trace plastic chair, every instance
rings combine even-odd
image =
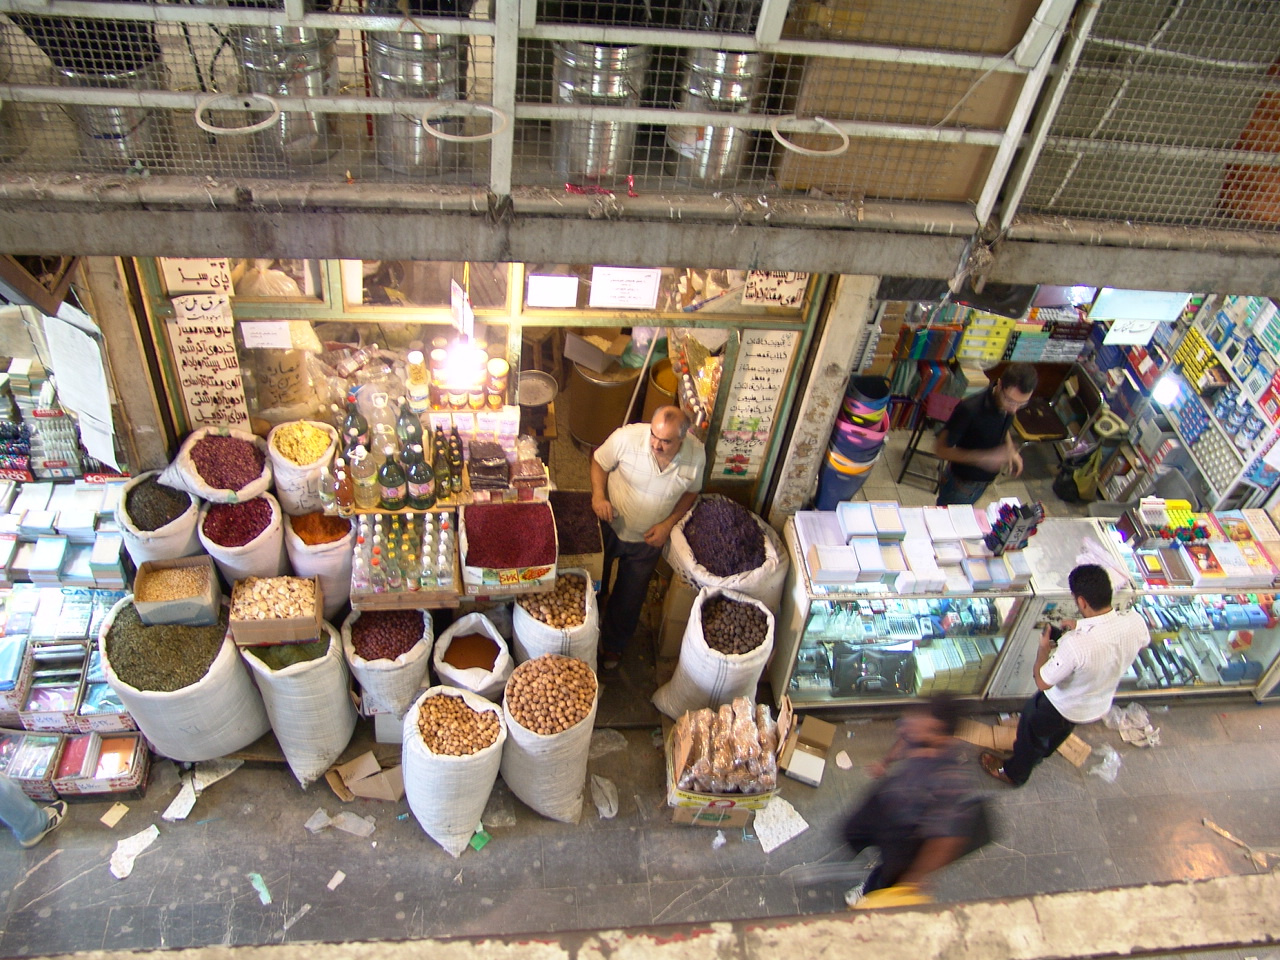
[[[923,415],[920,416],[906,448],[902,466],[896,482],[901,484],[906,476],[927,482],[932,493],[937,493],[940,485],[939,471],[940,461],[932,451],[919,449],[920,442],[926,430],[934,431],[949,420],[955,408],[960,403],[960,398],[939,393],[935,391],[924,398]],[[912,460],[918,456],[927,458],[934,463],[928,472],[920,470],[909,470]]]

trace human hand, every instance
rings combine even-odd
[[[1023,461],[1021,455],[1014,451],[1010,456],[1008,461],[1009,475],[1016,478],[1021,475],[1023,468]]]
[[[592,496],[592,507],[593,511],[598,518],[605,522],[612,522],[616,513],[609,500],[605,497]]]
[[[649,528],[644,535],[644,539],[645,543],[653,547],[662,547],[667,541],[673,525],[663,521]]]
[[[887,770],[887,765],[882,761],[877,761],[867,765],[865,769],[868,775],[874,779],[878,779],[884,776]]]

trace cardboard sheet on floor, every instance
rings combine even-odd
[[[1075,766],[1079,768],[1085,764],[1092,752],[1092,747],[1073,732],[1056,751]]]
[[[404,786],[401,768],[399,765],[383,769],[371,750],[348,762],[331,768],[325,775],[327,781],[337,796],[345,802],[351,802],[357,797],[380,800],[397,801],[404,797]]]
[[[991,726],[965,717],[958,722],[956,733],[958,738],[974,744],[986,750],[1011,751],[1016,737],[1016,727],[1003,725]]]

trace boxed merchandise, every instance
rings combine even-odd
[[[680,573],[676,572],[672,575],[664,600],[660,633],[659,658],[674,658],[679,656],[682,641],[691,613],[693,604],[699,592],[699,587],[686,580]]]
[[[144,788],[149,767],[149,751],[141,734],[100,734],[95,732],[66,738],[52,785],[60,796],[75,796],[130,793]]]
[[[558,547],[557,531],[549,504],[543,501],[473,505],[461,507],[459,541],[464,591],[468,596],[544,592],[553,589],[556,575]]]
[[[322,635],[323,595],[319,577],[305,578],[289,577],[251,578],[236,581],[232,590],[230,626],[234,642],[240,646],[261,646],[311,642]]]
[[[779,759],[779,766],[790,777],[814,787],[820,786],[825,767],[826,759],[837,730],[837,726],[813,716],[807,716],[793,728],[786,740]]]
[[[592,333],[585,337],[566,330],[563,356],[578,363],[598,373],[603,373],[622,356],[631,340],[630,335],[623,333],[621,328],[592,328]]]
[[[345,802],[349,802],[358,797],[396,802],[404,797],[404,784],[400,765],[383,768],[371,750],[345,763],[335,766],[325,773],[325,778],[337,796]]]
[[[603,576],[604,562],[603,544],[600,522],[592,510],[590,491],[569,491],[557,490],[549,492],[548,499],[556,525],[559,567],[584,569],[598,585]]]
[[[38,801],[52,801],[58,798],[52,782],[60,755],[64,738],[61,734],[10,734],[0,737],[0,756],[6,757],[3,770],[23,791],[30,799]]]
[[[56,732],[75,732],[77,728],[76,713],[82,693],[88,650],[82,639],[67,642],[35,641],[29,644],[25,657],[31,661],[31,681],[23,704],[19,709],[23,729]]]
[[[792,714],[790,699],[784,697],[776,726],[771,732],[768,706],[754,704],[746,698],[737,698],[732,705],[686,713],[666,737],[667,797],[675,821],[703,825],[744,826],[751,811],[763,809],[777,792],[777,763],[779,748],[791,732]],[[732,786],[718,791],[696,789],[711,779],[722,779]],[[743,737],[743,728],[749,725],[750,729]]]
[[[21,634],[13,635],[8,634],[0,638],[0,712],[15,714],[25,705],[33,667],[31,659],[26,656],[27,637]]]
[[[144,562],[137,571],[134,587],[134,606],[143,625],[174,624],[192,626],[207,626],[218,622],[221,593],[218,575],[211,557],[206,555],[169,560]]]

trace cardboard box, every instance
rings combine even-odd
[[[89,741],[80,771],[73,775],[54,778],[53,785],[59,796],[78,796],[100,794],[129,793],[145,785],[151,756],[141,735],[107,735],[107,739],[129,739],[133,741],[133,749],[127,769],[117,774],[101,778],[95,776],[104,737],[99,732],[86,735]],[[64,752],[68,749],[75,738],[71,738],[63,745]]]
[[[1056,751],[1076,767],[1082,767],[1091,754],[1092,747],[1073,732]]]
[[[699,588],[682,577],[673,573],[663,603],[661,627],[659,633],[659,658],[675,658],[679,656],[682,641],[689,619],[694,601],[699,593]]]
[[[398,801],[405,795],[401,766],[397,765],[389,768],[382,768],[373,752],[369,751],[348,762],[331,768],[324,776],[336,795],[346,803],[358,798]]]
[[[160,570],[205,567],[208,573],[208,583],[204,592],[196,596],[165,601],[141,602],[135,596],[134,607],[141,621],[147,625],[176,624],[190,626],[209,626],[218,622],[221,598],[221,590],[217,571],[210,555],[169,560],[144,562],[138,569],[135,580],[135,588],[150,575]]]
[[[755,811],[739,807],[727,808],[710,808],[676,807],[672,809],[672,821],[676,823],[722,828],[727,827],[735,828],[748,826]]]
[[[596,590],[600,589],[604,566],[604,553],[602,551],[595,553],[585,554],[559,555],[557,559],[557,570],[562,573],[570,569],[576,568],[585,570],[592,580]]]
[[[230,627],[234,642],[239,646],[264,646],[312,642],[322,635],[323,595],[319,577],[312,577],[314,588],[314,615],[262,620],[230,620]],[[236,589],[233,585],[233,598]]]
[[[373,714],[375,737],[375,742],[387,744],[401,744],[403,740],[403,721],[394,714],[379,712]]]
[[[11,652],[19,658],[20,667],[12,687],[0,691],[0,712],[15,715],[27,704],[27,695],[33,669],[33,661],[28,655],[26,647],[28,642],[25,636],[0,638],[1,643],[19,645],[21,649]]]
[[[590,328],[590,335],[609,341],[607,348],[602,349],[594,343],[575,333],[566,331],[563,356],[574,361],[595,372],[602,373],[609,369],[624,353],[631,340],[630,335],[623,333],[621,328]]]
[[[778,788],[757,794],[725,794],[705,793],[683,790],[677,784],[677,769],[683,769],[693,745],[683,740],[677,743],[676,728],[672,728],[665,740],[667,775],[667,793],[668,807],[685,808],[708,814],[727,812],[731,810],[748,811],[763,809],[778,792]],[[792,708],[789,697],[784,697],[778,719],[779,743],[785,742],[791,731]],[[692,814],[688,814],[689,819],[677,819],[677,822],[685,822],[707,824],[707,819],[694,818]],[[724,825],[726,821],[722,819],[714,825]]]
[[[1006,752],[1012,750],[1016,734],[1016,726],[1002,725],[990,726],[968,718],[963,718],[958,723],[956,733],[958,738],[974,744],[985,749]]]
[[[837,726],[813,716],[807,716],[792,731],[786,741],[779,759],[779,767],[791,778],[815,787],[820,786],[828,753],[837,732]]]
[[[503,596],[516,594],[545,592],[553,590],[557,571],[557,564],[517,568],[499,569],[464,565],[468,550],[467,524],[465,520],[468,507],[464,506],[459,509],[459,555],[462,573],[463,593],[468,596]],[[543,505],[547,512],[558,547],[558,540],[549,504],[544,501]]]

